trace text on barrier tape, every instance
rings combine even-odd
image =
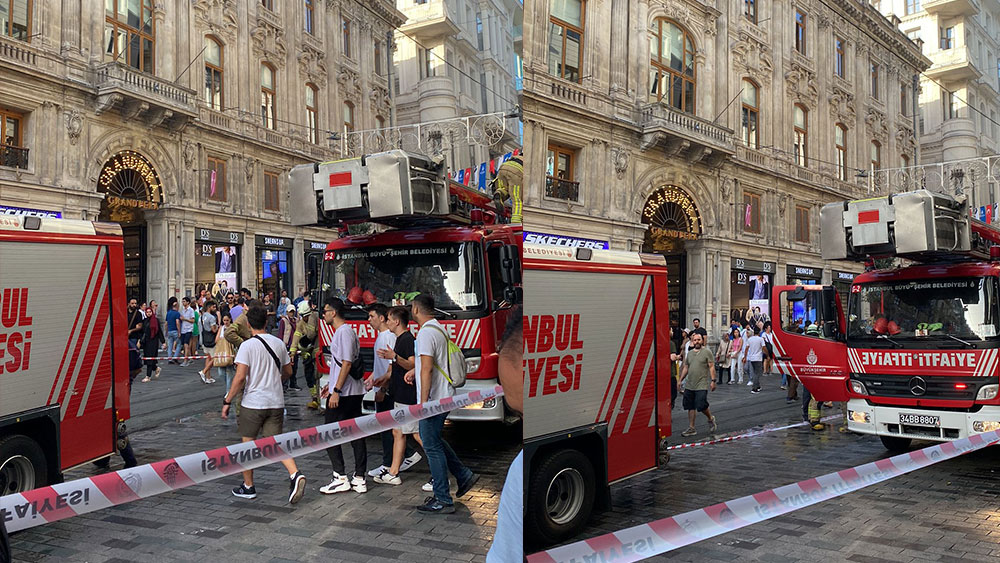
[[[283,460],[323,450],[329,447],[373,435],[389,429],[504,395],[502,388],[497,384],[493,389],[481,390],[425,403],[290,432],[130,468],[0,497],[0,517],[10,532],[24,529],[202,483]]]
[[[997,443],[1000,439],[1000,431],[992,431],[910,452],[722,503],[529,555],[527,563],[627,563],[641,560],[798,510],[954,457]]]

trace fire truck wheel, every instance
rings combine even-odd
[[[583,529],[590,516],[595,496],[595,475],[590,460],[578,450],[568,449],[549,453],[539,464],[534,476],[530,481],[528,519],[530,533],[540,541],[549,544],[558,542],[577,534]]]
[[[880,436],[881,441],[886,449],[892,452],[901,452],[908,449],[912,440],[909,438],[905,438],[886,436]]]
[[[47,484],[46,461],[44,452],[34,440],[24,435],[12,435],[5,438],[0,439],[0,496],[27,491]]]

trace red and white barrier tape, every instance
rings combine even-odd
[[[504,395],[502,388],[498,385],[491,390],[480,390],[426,403],[290,432],[130,468],[0,497],[0,517],[10,532],[21,530],[209,481],[290,458],[307,454],[376,434],[388,429]]]
[[[213,358],[216,359],[234,357],[236,356],[228,354],[226,355],[203,355],[181,356],[158,356],[148,357],[144,356],[139,359],[144,361],[151,360],[161,361],[172,360],[188,360]]]
[[[746,438],[753,437],[776,431],[788,429],[803,426],[810,425],[810,422],[801,422],[789,425],[771,428],[767,428],[739,435],[732,436],[706,441],[679,444],[665,448],[666,451],[709,445],[720,443],[724,443]],[[841,418],[843,415],[830,415],[819,420],[826,421]]]
[[[529,555],[527,563],[582,563],[586,562],[623,563],[638,561],[822,502],[936,463],[1000,442],[1000,431],[992,431],[914,451],[722,503]]]

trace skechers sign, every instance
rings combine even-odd
[[[609,249],[609,241],[604,241],[540,233],[524,231],[524,241],[530,243],[570,248]]]
[[[0,216],[26,216],[52,218],[61,218],[61,212],[50,211],[34,209],[16,207],[0,205]]]

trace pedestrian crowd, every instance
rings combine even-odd
[[[678,395],[682,395],[682,408],[688,412],[689,426],[680,434],[686,437],[696,435],[696,413],[703,413],[708,421],[710,435],[717,431],[717,423],[709,408],[708,393],[716,390],[716,385],[747,385],[754,396],[763,391],[762,376],[779,371],[775,362],[774,334],[771,321],[756,312],[750,319],[734,320],[727,329],[722,331],[714,354],[708,350],[708,333],[697,318],[692,320],[693,328],[674,330],[671,342],[671,408],[674,408]],[[780,390],[785,392],[786,404],[801,403],[802,420],[809,423],[817,431],[825,427],[821,421],[822,409],[834,407],[832,402],[817,402],[803,385],[800,399],[798,379],[781,370]],[[821,334],[819,325],[814,321],[810,322],[798,319],[783,330],[817,337]],[[839,432],[847,432],[846,417]],[[842,413],[846,413],[845,403],[839,403]]]
[[[144,383],[160,378],[162,361],[184,367],[199,364],[198,376],[206,385],[225,380],[222,418],[235,411],[240,439],[247,441],[279,434],[284,429],[285,392],[300,391],[297,381],[299,359],[311,399],[306,407],[323,412],[326,424],[361,417],[363,396],[374,388],[377,412],[452,397],[456,392],[449,373],[449,337],[434,316],[435,304],[430,295],[417,295],[410,306],[367,305],[368,321],[376,333],[370,374],[362,359],[359,335],[345,319],[346,303],[334,298],[318,310],[307,291],[292,301],[284,290],[277,299],[268,293],[255,300],[248,288],[235,293],[212,296],[204,290],[196,297],[170,298],[163,313],[155,301],[139,304],[135,298],[128,300],[129,341],[136,351],[136,377],[145,365]],[[341,444],[327,448],[332,479],[318,491],[326,495],[367,492],[368,477],[380,485],[402,486],[401,474],[426,457],[432,478],[420,487],[430,495],[416,510],[428,514],[454,513],[454,499],[465,496],[476,484],[480,476],[464,465],[442,435],[447,412],[381,433],[382,457],[379,466],[369,470],[367,443],[363,437],[348,443],[353,455],[349,472]],[[292,459],[282,462],[289,475],[289,503],[299,502],[305,492],[306,480]],[[244,471],[242,483],[231,492],[235,496],[252,500],[257,494],[252,471]],[[316,367],[320,364],[330,366],[329,383],[321,384]],[[328,326],[334,336],[320,345],[321,322]],[[453,476],[457,486],[453,497],[449,475]],[[419,327],[416,336],[410,330],[411,320]]]

